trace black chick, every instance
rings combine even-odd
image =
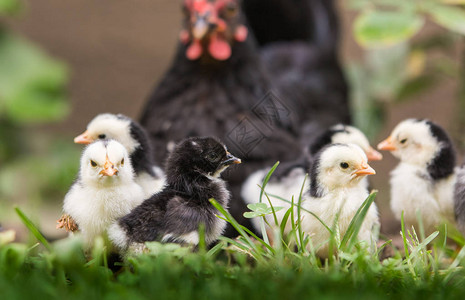
[[[210,204],[209,199],[213,198],[226,209],[229,201],[230,194],[224,181],[219,177],[222,171],[233,164],[240,164],[241,160],[230,154],[222,143],[211,137],[195,137],[183,140],[174,149],[167,159],[166,168],[167,185],[161,192],[146,200],[127,215],[118,220],[109,231],[109,235],[114,244],[124,251],[129,247],[133,249],[147,241],[177,242],[197,245],[199,241],[198,229],[202,223],[205,227],[205,240],[207,244],[213,243],[222,233],[227,223],[216,216],[219,212]]]

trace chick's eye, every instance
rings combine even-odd
[[[403,139],[399,142],[402,144],[405,144],[407,141],[407,139]]]
[[[215,153],[211,153],[206,156],[207,160],[212,161],[210,162],[215,162],[219,159],[218,155],[215,154]]]
[[[96,167],[97,165],[97,163],[95,161],[91,160],[90,163],[92,167]]]
[[[347,169],[349,166],[349,164],[345,162],[341,162],[343,163],[340,163],[340,167],[343,169]]]
[[[123,167],[124,164],[124,158],[123,158],[120,163]]]
[[[105,134],[102,134],[98,135],[98,138],[101,139],[105,139],[106,137],[106,135]]]

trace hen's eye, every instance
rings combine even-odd
[[[91,160],[90,163],[92,167],[96,167],[97,165],[97,163],[95,161]]]
[[[345,162],[341,162],[343,163],[340,163],[340,167],[343,169],[347,169],[349,166],[349,164]]]
[[[231,2],[231,3],[228,4],[226,8],[229,12],[235,12],[237,10],[237,6],[236,4]]]
[[[407,141],[407,139],[403,139],[399,142],[402,144],[405,144]]]
[[[98,138],[101,139],[105,139],[106,137],[106,135],[105,134],[102,134],[98,135]]]
[[[232,2],[231,2],[226,5],[226,12],[230,15],[232,16],[236,14],[238,10],[238,7],[236,3]]]
[[[124,164],[124,158],[123,158],[120,163],[123,167]]]

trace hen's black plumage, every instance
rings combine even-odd
[[[129,214],[119,220],[117,228],[113,228],[109,234],[113,241],[118,245],[123,248],[133,243],[142,243],[148,241],[165,241],[198,244],[198,231],[200,224],[204,224],[206,241],[209,244],[215,241],[225,228],[225,222],[215,216],[220,213],[210,204],[209,199],[214,198],[226,209],[230,196],[225,186],[225,182],[219,178],[220,173],[229,166],[241,161],[226,151],[226,147],[214,138],[191,138],[183,141],[175,148],[168,158],[166,166],[167,186],[159,193],[146,200]]]
[[[334,50],[338,42],[339,35],[338,21],[334,5],[332,0],[244,0],[243,5],[244,11],[250,26],[259,44],[264,45],[279,41],[294,41],[298,40],[317,41],[321,46],[323,41],[328,49]]]
[[[298,131],[301,145],[306,147],[313,142],[313,137],[320,133],[333,124],[340,123],[351,124],[348,100],[348,88],[338,58],[339,25],[333,0],[245,0],[244,9],[253,32],[261,45],[261,58],[271,80],[273,87],[282,101],[287,105],[297,121]]]
[[[297,24],[305,33],[296,32],[293,14],[284,14],[278,23],[291,23],[280,31],[271,24],[271,31],[278,30],[276,36],[267,40],[265,48],[259,49],[252,33],[246,40],[236,39],[238,26],[246,23],[237,0],[195,1],[196,5],[202,9],[192,13],[192,1],[185,0],[186,18],[184,22],[183,40],[179,44],[177,52],[171,67],[151,96],[142,114],[141,123],[148,131],[155,147],[156,162],[160,163],[167,153],[166,145],[190,136],[214,135],[222,138],[232,152],[240,153],[246,163],[241,168],[230,170],[224,177],[230,184],[233,196],[230,212],[242,224],[251,228],[250,222],[241,215],[248,209],[240,198],[241,184],[252,172],[279,161],[288,161],[301,156],[303,145],[308,145],[314,135],[335,123],[350,121],[346,93],[346,86],[335,55],[336,51],[324,40],[319,45],[320,37],[328,38],[333,33],[321,34],[320,22],[331,32],[334,12],[331,5],[318,1],[319,9],[301,9],[301,5],[314,5],[315,0],[289,1],[290,10],[302,13]],[[209,12],[225,22],[211,24],[209,33],[198,43],[197,37],[205,33],[200,25],[207,17],[200,16],[204,10],[222,2],[226,7]],[[219,53],[225,55],[225,47],[211,44],[218,36],[230,46],[231,54],[228,59],[220,60],[212,58]],[[253,14],[248,14],[250,24],[266,23],[266,19],[253,20]],[[252,1],[266,8],[270,0]],[[230,236],[238,235],[232,227],[226,234]],[[284,6],[285,1],[270,1]],[[300,26],[301,22],[314,24]],[[197,41],[199,48],[193,47]]]

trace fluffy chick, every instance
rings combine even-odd
[[[454,213],[458,228],[465,237],[465,164],[461,164],[463,165],[456,172],[457,176],[456,183],[454,189]]]
[[[127,214],[144,199],[144,193],[142,189],[134,180],[134,174],[128,154],[124,146],[115,140],[96,141],[86,147],[81,157],[80,168],[78,178],[65,196],[63,209],[64,213],[70,216],[78,226],[86,244],[91,246],[96,236],[104,234],[108,227],[118,218]]]
[[[456,177],[454,168],[456,159],[452,143],[446,132],[438,125],[428,120],[408,119],[396,125],[390,136],[378,145],[378,149],[390,151],[400,162],[392,172],[390,181],[391,189],[391,208],[396,218],[400,221],[402,212],[404,212],[404,221],[408,227],[414,226],[419,231],[417,213],[421,213],[421,218],[426,235],[430,234],[436,230],[436,226],[444,222],[454,222],[454,215],[453,194]]]
[[[119,142],[125,147],[129,154],[135,173],[135,180],[143,189],[147,197],[161,190],[165,182],[164,172],[154,164],[152,147],[149,140],[148,135],[142,126],[130,118],[121,114],[114,114],[106,113],[97,115],[87,126],[86,131],[74,139],[74,143],[85,144],[89,144],[96,140],[113,139]]]
[[[306,172],[310,172],[310,158],[301,159],[289,164],[280,165],[275,172],[266,186],[265,191],[271,195],[275,195],[290,201],[294,197],[295,202],[297,202],[305,179]],[[382,160],[382,155],[370,146],[370,144],[364,133],[355,127],[341,124],[337,124],[329,128],[319,136],[309,148],[310,155],[314,157],[318,151],[330,144],[334,144],[338,143],[345,144],[352,143],[357,145],[363,149],[366,154],[369,161]],[[245,202],[249,204],[259,202],[260,188],[266,175],[271,167],[254,172],[248,179],[247,179],[242,188],[241,194]],[[285,208],[276,212],[278,221],[281,221],[291,204],[274,197],[269,197],[273,206],[279,206]],[[259,231],[259,220],[255,217],[252,222],[256,230]],[[273,216],[270,215],[266,217],[269,223],[274,224]],[[368,189],[368,181],[366,177],[362,180]],[[309,185],[305,184],[303,192],[305,193],[309,189]],[[261,200],[267,203],[268,199],[264,198]]]
[[[123,251],[129,247],[138,249],[141,244],[148,241],[176,242],[197,245],[199,241],[198,229],[202,223],[205,227],[205,239],[207,244],[214,242],[222,234],[227,222],[215,216],[219,213],[209,202],[210,197],[216,199],[223,207],[227,207],[230,196],[225,183],[219,176],[228,167],[233,164],[237,164],[242,161],[230,154],[222,143],[211,137],[202,138],[195,137],[186,139],[179,143],[168,157],[166,166],[167,186],[159,193],[146,200],[129,214],[118,220],[111,228],[109,234],[111,240]]]
[[[303,208],[315,214],[331,229],[337,223],[337,229],[342,237],[346,232],[351,221],[362,204],[369,194],[362,180],[365,176],[375,174],[375,170],[368,165],[366,155],[359,146],[352,144],[334,144],[324,148],[317,154],[311,169],[310,191],[303,200]],[[330,233],[319,220],[303,210],[301,224],[302,230],[311,237],[311,242],[318,256],[324,258],[328,256],[328,248]],[[358,239],[372,245],[376,245],[376,238],[374,232],[375,226],[379,226],[379,219],[376,205],[372,204],[363,222],[358,235]]]

